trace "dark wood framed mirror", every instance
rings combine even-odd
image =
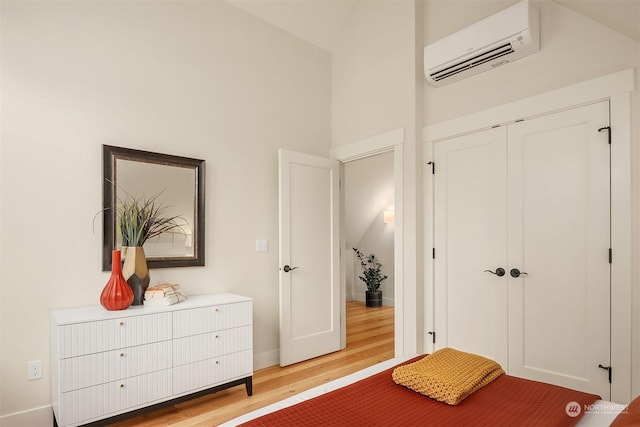
[[[126,196],[149,198],[159,194],[157,201],[164,207],[166,216],[179,216],[183,222],[178,232],[170,232],[149,240],[144,245],[148,268],[162,268],[196,266],[205,266],[205,161],[197,159],[120,147],[103,145],[103,240],[102,263],[103,271],[111,271],[111,251],[121,247],[121,241],[118,230],[117,206]]]

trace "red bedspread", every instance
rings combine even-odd
[[[573,425],[583,416],[570,417],[565,409],[570,402],[576,402],[581,409],[597,400],[598,396],[534,381],[503,375],[456,406],[451,406],[434,400],[392,382],[392,368],[380,373],[329,393],[247,422],[242,426],[440,426],[444,425],[527,426],[564,426]]]

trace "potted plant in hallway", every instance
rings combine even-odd
[[[366,300],[366,307],[382,307],[382,291],[379,289],[382,283],[388,276],[382,274],[382,265],[373,254],[366,256],[359,250],[357,248],[353,248],[362,268],[362,273],[359,277],[365,284],[367,287],[367,291],[365,292]]]

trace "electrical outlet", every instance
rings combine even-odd
[[[36,360],[34,361],[29,361],[28,364],[28,368],[27,379],[29,380],[33,380],[42,378],[43,374],[42,361],[40,360]]]

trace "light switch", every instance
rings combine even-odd
[[[256,252],[268,252],[268,240],[264,239],[257,239],[256,242]]]

